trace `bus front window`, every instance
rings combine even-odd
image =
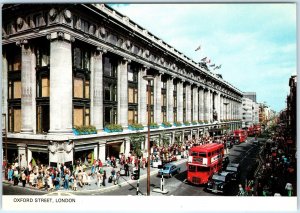
[[[206,157],[206,153],[204,152],[200,152],[199,155],[201,157]]]
[[[196,172],[196,166],[192,165],[189,165],[189,171],[192,172]]]

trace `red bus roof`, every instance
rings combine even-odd
[[[199,145],[201,146],[196,146],[191,148],[190,151],[207,151],[214,150],[214,149],[223,147],[223,144],[213,143],[208,143],[210,144]]]

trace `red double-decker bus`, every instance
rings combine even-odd
[[[224,146],[223,144],[213,143],[209,143],[211,144],[207,144],[199,146],[192,147],[189,151],[189,155],[187,165],[187,181],[194,184],[198,185],[207,183],[214,173],[221,171],[222,167],[222,162],[224,154]]]
[[[260,124],[256,124],[255,126],[254,124],[254,134],[256,135],[260,135],[261,133],[261,125]]]
[[[241,143],[246,141],[248,134],[247,136],[247,132],[246,130],[238,129],[239,130],[235,130],[234,132],[234,136],[237,140],[238,138],[238,142]]]

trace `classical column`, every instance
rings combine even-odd
[[[219,123],[221,120],[221,101],[220,92],[218,92],[216,96],[216,106],[215,104],[217,113],[217,119]]]
[[[213,106],[214,98],[212,97],[214,97],[213,93],[215,92],[211,91],[210,98],[210,102],[211,100],[210,105],[210,120],[213,121]]]
[[[161,113],[161,75],[159,72],[159,74],[155,76],[154,81],[154,105],[155,109],[154,112],[154,121],[159,124],[162,122]],[[168,88],[167,91],[168,93]]]
[[[207,119],[206,119],[210,124],[211,116],[211,92],[208,88],[207,95],[207,103],[206,101],[207,105]]]
[[[170,77],[167,82],[167,121],[171,123],[172,125],[174,121],[174,115],[173,111],[174,103],[173,93],[174,89],[173,77]]]
[[[223,101],[223,96],[220,95],[220,107],[219,105],[220,109],[219,107],[220,111],[220,120],[221,120],[225,119],[223,117],[224,114],[223,113],[224,102]]]
[[[195,85],[193,89],[193,116],[192,121],[198,121],[198,94],[199,96],[198,91],[198,87]]]
[[[102,59],[103,53],[106,53],[106,50],[105,50],[100,47],[98,47],[96,52],[94,53],[93,60],[94,61],[93,66],[93,87],[93,97],[92,106],[93,104],[92,113],[92,123],[96,128],[98,130],[103,130],[103,63]]]
[[[141,68],[138,74],[138,122],[143,125],[146,126],[147,124],[147,93],[146,89],[147,85],[147,81],[143,79],[143,76],[146,75],[146,70],[149,68],[144,67],[142,68]]]
[[[191,122],[191,86],[192,85],[188,84],[186,86],[186,121]]]
[[[6,56],[6,52],[2,46],[2,49],[2,83],[2,113],[5,113],[6,115],[6,124],[8,124],[8,114],[7,116],[8,110],[7,106],[8,92],[8,86],[7,88],[8,82],[7,76],[8,74],[8,64]]]
[[[123,58],[124,59],[120,61],[118,69],[118,122],[123,128],[127,128],[128,126],[128,75],[127,66],[129,62],[130,64],[130,60]]]
[[[33,133],[33,121],[32,116],[33,112],[32,99],[33,92],[32,81],[32,75],[34,75],[32,68],[32,66],[34,66],[32,62],[32,55],[33,51],[29,45],[27,40],[23,40],[21,44],[21,61],[22,59],[21,66],[21,83],[22,87],[21,98],[21,112],[22,110],[21,117],[22,115],[21,124],[21,133]]]
[[[203,121],[204,119],[204,90],[203,88],[199,88],[199,120]]]
[[[177,86],[177,121],[182,123],[183,121],[183,83],[182,81],[178,81]]]
[[[72,133],[72,100],[73,96],[72,63],[72,54],[71,41],[72,39],[70,35],[59,32],[57,33],[55,32],[46,37],[51,40],[50,45],[50,128],[49,133]]]
[[[204,120],[207,120],[208,122],[208,90],[204,89],[203,92],[203,96],[204,94],[203,98],[203,102],[204,108],[203,107],[204,111],[202,112],[204,112],[203,116]]]

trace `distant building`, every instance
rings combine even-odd
[[[297,76],[295,75],[290,77],[289,82],[290,89],[290,93],[287,97],[287,112],[286,116],[287,120],[287,126],[289,127],[290,131],[290,135],[295,142],[296,139],[296,126],[297,110],[296,106],[297,108],[296,102],[297,102],[296,98],[297,94],[296,95],[297,85]]]
[[[243,95],[243,97],[251,99],[252,101],[256,103],[256,92],[244,92]]]
[[[256,103],[256,93],[254,92],[245,92],[243,93],[242,104],[242,126],[245,127],[249,127],[255,124],[259,123],[259,105],[260,104]]]

